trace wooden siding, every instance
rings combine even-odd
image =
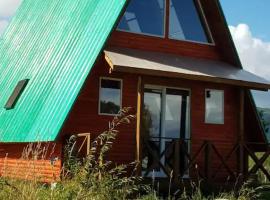
[[[124,74],[120,73],[116,74],[109,74],[109,66],[107,65],[105,60],[101,59],[97,63],[93,69],[84,86],[82,91],[75,104],[65,124],[62,132],[64,137],[67,135],[87,132],[91,133],[91,138],[93,139],[100,133],[108,129],[108,123],[114,118],[111,116],[98,114],[99,86],[100,77],[111,77],[121,79],[123,80],[123,90],[122,103],[122,107],[132,107],[132,114],[136,114],[137,94],[137,76],[132,74]],[[123,163],[121,162],[128,163],[135,160],[136,142],[136,126],[135,121],[130,125],[125,125],[120,129],[120,133],[117,139],[114,144],[111,154],[111,158],[116,162]]]
[[[219,55],[217,47],[213,45],[204,44],[189,42],[173,40],[165,38],[154,37],[150,36],[136,34],[125,32],[118,31],[114,31],[108,42],[108,46],[113,47],[120,47],[137,49],[142,50],[160,52],[165,53],[169,53],[200,58],[205,58],[215,60],[220,60],[222,57]]]
[[[197,152],[205,140],[210,141],[214,143],[221,155],[227,155],[237,141],[239,129],[239,98],[238,89],[231,86],[224,85],[220,84],[208,83],[196,81],[192,81],[176,79],[170,79],[154,77],[144,77],[145,84],[163,85],[163,86],[183,88],[190,89],[191,93],[191,155]],[[207,124],[204,122],[205,116],[205,89],[217,89],[224,90],[224,125],[216,124]],[[227,162],[231,169],[236,171],[238,167],[237,164],[236,156],[234,156]],[[211,167],[214,172],[220,165],[220,161],[217,157],[215,160],[216,155],[215,154],[211,164],[213,165]],[[204,155],[202,154],[196,160],[198,167],[203,167],[205,163],[204,162]],[[218,178],[224,179],[228,174],[225,169],[218,174]],[[196,172],[194,170],[191,175],[196,176]]]
[[[196,152],[204,140],[210,140],[215,141],[215,144],[222,155],[226,155],[233,147],[237,140],[239,129],[239,90],[235,87],[226,85],[195,81],[147,76],[142,76],[142,83],[148,84],[190,89],[191,93],[191,149],[192,153]],[[78,98],[66,122],[62,132],[62,136],[84,132],[91,132],[91,138],[93,138],[103,131],[107,129],[108,123],[112,118],[112,116],[100,115],[98,113],[99,81],[100,77],[111,77],[123,80],[123,102],[122,107],[133,107],[133,114],[136,114],[137,89],[138,75],[125,73],[127,74],[113,72],[111,75],[109,72],[109,65],[101,58],[94,68]],[[111,152],[110,159],[118,163],[128,163],[134,161],[136,157],[136,126],[135,122],[130,125],[125,126],[120,129],[120,133]],[[208,124],[204,123],[205,109],[204,94],[205,96],[205,89],[220,89],[225,91],[225,123],[222,125]],[[230,161],[228,161],[229,165],[233,170],[237,170],[237,162],[236,157],[232,157]],[[213,162],[213,169],[216,169],[220,164],[217,158]],[[203,155],[197,159],[199,165],[203,165]]]
[[[205,18],[206,22],[205,26],[207,26],[210,32],[214,42],[211,44],[188,41],[174,40],[168,38],[168,27],[165,28],[165,37],[157,37],[131,33],[122,31],[115,30],[112,34],[107,44],[111,47],[121,47],[138,49],[142,50],[176,54],[186,56],[216,60],[222,60],[231,64],[237,67],[242,67],[234,45],[228,28],[225,20],[222,14],[218,0],[206,0],[200,2]],[[169,12],[166,12],[166,24],[169,25]],[[166,3],[169,5],[169,2]]]
[[[1,176],[15,178],[20,179],[24,179],[35,180],[45,182],[53,182],[59,180],[62,164],[62,147],[61,143],[46,143],[41,144],[35,143],[30,144],[20,143],[12,144],[0,144],[0,172]],[[26,149],[31,150],[32,151],[27,151]],[[33,144],[32,148],[29,147]]]
[[[180,79],[166,78],[147,76],[141,76],[143,84],[149,84],[190,89],[191,93],[191,154],[194,154],[205,140],[210,140],[215,141],[215,144],[222,155],[226,155],[232,148],[238,137],[239,127],[239,90],[234,87],[226,85]],[[88,132],[91,133],[91,139],[95,138],[97,135],[108,128],[108,122],[114,117],[98,114],[99,86],[100,77],[111,77],[123,80],[122,103],[122,107],[132,107],[132,113],[136,115],[137,103],[137,85],[139,75],[134,74],[114,73],[110,74],[108,65],[102,57],[96,64],[86,82],[63,127],[59,140],[64,143],[65,138],[69,135]],[[130,163],[136,159],[136,119],[131,125],[123,125],[120,129],[120,133],[114,144],[110,155],[110,159],[117,163]],[[2,144],[0,147],[1,151],[0,166],[2,175],[7,174],[14,177],[23,178],[24,169],[32,163],[24,160],[20,160],[21,153],[26,144],[15,145],[13,144]],[[204,124],[205,107],[204,97],[206,88],[224,90],[225,94],[225,121],[224,125]],[[46,181],[51,181],[59,178],[61,166],[61,162],[59,159],[52,167],[49,157],[45,159],[36,161],[34,164]],[[237,170],[237,157],[232,157],[227,163],[233,170]],[[60,160],[62,157],[62,145],[57,145],[54,156],[57,156]],[[213,170],[218,168],[220,163],[217,159],[213,159],[212,166]],[[196,159],[199,166],[204,166],[203,154]],[[227,172],[222,170],[219,176],[225,178]],[[6,152],[8,155],[6,159]]]

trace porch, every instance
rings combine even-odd
[[[186,180],[203,181],[209,184],[219,184],[242,183],[247,180],[254,177],[254,175],[261,171],[267,181],[270,181],[270,173],[267,164],[267,160],[270,155],[270,151],[269,144],[265,143],[243,142],[237,142],[233,143],[224,141],[213,141],[209,140],[201,141],[193,141],[181,139],[167,138],[150,138],[146,139],[142,139],[142,152],[141,159],[142,167],[140,168],[140,172],[145,178],[156,179],[162,179],[175,185],[181,185]],[[163,151],[158,151],[160,150],[158,142],[162,140],[166,140],[166,146]],[[260,157],[253,149],[257,149],[260,148]],[[254,165],[250,163],[254,161]],[[156,144],[153,143],[154,140]]]

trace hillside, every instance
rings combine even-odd
[[[270,108],[261,108],[259,107],[257,108],[260,115],[262,115],[262,119],[266,125],[266,133],[269,140],[270,142]]]

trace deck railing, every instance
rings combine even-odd
[[[244,180],[261,170],[265,177],[270,181],[270,174],[265,164],[270,155],[270,145],[265,143],[239,142],[234,143],[223,141],[211,141],[207,140],[203,141],[193,141],[180,139],[168,138],[153,138],[143,139],[142,146],[143,144],[142,163],[142,174],[146,177],[152,176],[153,170],[156,175],[165,178],[173,178],[174,181],[177,182],[184,178],[191,177],[197,177],[209,181],[222,181],[222,179],[229,179],[233,182],[240,177]],[[263,147],[263,151],[259,157],[253,149],[257,146]],[[250,167],[249,164],[249,159],[253,160],[255,164]]]

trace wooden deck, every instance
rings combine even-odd
[[[246,181],[260,170],[270,182],[270,175],[268,170],[266,169],[265,164],[270,155],[270,151],[269,144],[263,143],[241,142],[231,143],[227,143],[223,141],[202,141],[198,146],[196,151],[192,152],[190,151],[193,144],[188,140],[165,138],[168,142],[166,142],[166,146],[163,151],[160,151],[158,138],[151,138],[142,142],[143,145],[142,164],[141,174],[146,178],[165,179],[175,184],[179,184],[183,182],[183,180],[189,179],[194,180],[202,180],[208,183],[215,183],[240,182]],[[259,158],[254,149],[258,149],[260,146],[261,155]],[[229,151],[225,151],[220,147],[230,146]],[[253,160],[255,164],[252,166],[249,165],[249,159]]]

